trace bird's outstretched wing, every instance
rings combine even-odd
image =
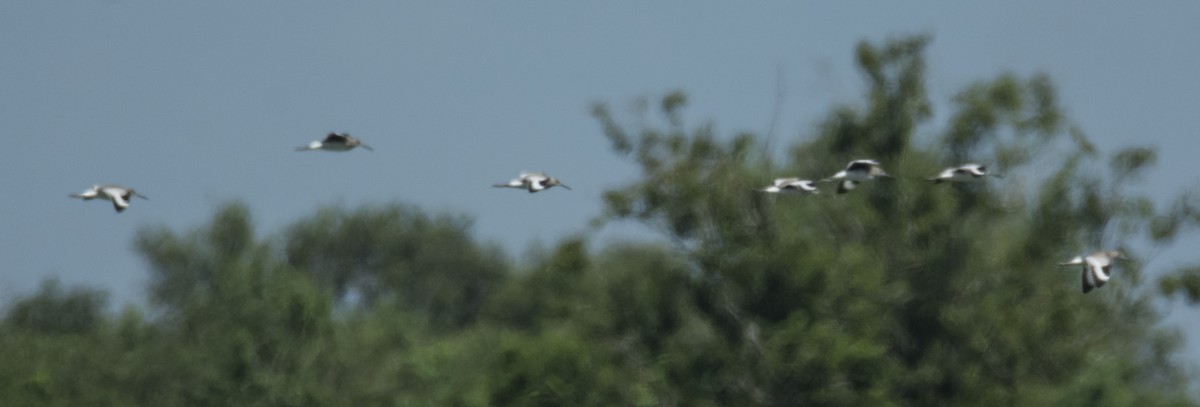
[[[778,178],[774,180],[774,185],[777,187],[784,187],[799,183],[800,179],[792,177],[794,178]]]
[[[109,196],[112,202],[113,202],[114,208],[118,213],[123,212],[129,205],[128,201],[124,197],[119,194],[114,194]]]
[[[879,166],[879,163],[877,161],[869,159],[862,160],[857,160],[851,161],[848,165],[845,170],[848,171],[869,171],[873,167]]]
[[[853,171],[867,171],[871,168],[871,164],[860,161],[853,161],[844,169],[848,172]]]

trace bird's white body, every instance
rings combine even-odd
[[[337,152],[348,151],[360,146],[372,152],[373,148],[346,133],[339,133],[331,132],[322,140],[312,141],[308,145],[295,148],[298,151],[303,151],[320,150]]]
[[[865,159],[851,161],[845,169],[821,181],[839,181],[838,193],[844,193],[855,188],[859,182],[872,180],[878,177],[891,177],[880,168],[880,164],[876,160]]]
[[[928,179],[935,183],[949,182],[966,183],[976,182],[985,176],[989,174],[985,165],[970,163],[958,167],[954,167],[943,169],[937,176]]]
[[[770,193],[808,194],[817,194],[819,191],[813,181],[796,178],[779,178],[774,180],[773,185],[762,188],[760,191]]]
[[[115,185],[108,184],[106,185],[95,185],[79,194],[70,195],[70,197],[79,198],[84,200],[103,199],[108,200],[112,202],[115,210],[119,213],[124,211],[130,205],[129,201],[134,195],[145,199],[149,199],[132,189]]]
[[[569,190],[572,189],[556,178],[548,176],[540,172],[521,172],[517,178],[505,183],[499,184],[495,184],[494,187],[507,188],[526,189],[528,192],[533,193],[555,186],[561,186]]]
[[[1110,272],[1113,262],[1118,259],[1127,259],[1120,251],[1099,251],[1088,255],[1075,257],[1065,262],[1059,264],[1063,266],[1082,265],[1082,290],[1085,294],[1094,289],[1102,287],[1110,278]]]

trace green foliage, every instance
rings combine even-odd
[[[924,84],[926,36],[859,45],[856,56],[867,90],[860,105],[835,106],[811,133],[797,138],[782,155],[754,134],[718,135],[712,123],[691,124],[686,117],[687,95],[676,90],[653,103],[643,99],[633,120],[617,117],[602,103],[591,109],[616,154],[640,168],[642,178],[604,193],[605,222],[636,222],[660,233],[661,241],[616,243],[590,250],[586,235],[566,238],[513,264],[496,247],[475,241],[468,218],[394,204],[324,208],[272,235],[257,236],[249,207],[236,203],[220,207],[208,223],[186,232],[153,225],[140,230],[133,245],[149,267],[149,305],[107,314],[102,293],[47,282],[36,294],[11,303],[0,326],[0,399],[7,405],[267,405],[610,406],[979,405],[1196,406],[1185,390],[1196,378],[1175,360],[1180,337],[1160,327],[1155,306],[1178,295],[1191,304],[1200,303],[1200,267],[1171,271],[1144,290],[1142,262],[1119,263],[1109,285],[1086,296],[1079,293],[1079,269],[1056,264],[1087,250],[1121,248],[1137,258],[1141,248],[1162,248],[1200,222],[1192,195],[1180,195],[1164,210],[1129,187],[1156,161],[1153,148],[1129,147],[1105,157],[1063,113],[1049,77],[1006,74],[968,86],[950,101],[946,123],[935,123]],[[872,181],[845,195],[775,196],[754,191],[777,176],[822,178],[860,157],[877,159],[897,178]],[[1007,176],[969,185],[934,185],[923,179],[948,166],[968,162],[987,163]]]
[[[189,403],[222,404],[321,405],[330,397],[330,389],[314,386],[320,377],[315,365],[330,334],[331,316],[330,300],[318,290],[311,280],[273,256],[268,245],[255,239],[248,209],[237,203],[218,210],[209,227],[179,235],[163,228],[143,229],[137,238],[137,248],[152,266],[151,288],[167,312],[159,329],[171,345],[161,356],[173,364],[181,399]]]
[[[633,395],[625,392],[636,392],[637,388],[630,388],[625,385],[621,370],[612,361],[614,355],[591,345],[587,339],[567,332],[550,330],[532,337],[514,337],[502,344],[499,350],[500,354],[489,402],[494,405],[517,406],[555,406],[566,405],[589,406],[604,406],[632,404],[630,399]]]
[[[660,231],[690,258],[695,310],[716,331],[724,349],[746,349],[721,364],[727,373],[724,404],[1012,404],[1048,396],[1090,373],[1092,359],[1104,354],[1110,369],[1146,369],[1174,351],[1169,345],[1146,350],[1137,344],[1158,342],[1166,334],[1155,329],[1151,298],[1135,290],[1142,272],[1136,264],[1121,265],[1105,296],[1079,296],[1077,274],[1061,272],[1056,263],[1084,251],[1105,247],[1129,247],[1140,238],[1163,244],[1185,219],[1184,215],[1158,213],[1147,198],[1127,193],[1126,183],[1154,161],[1154,150],[1134,147],[1113,155],[1110,179],[1101,178],[1080,159],[1095,152],[1085,134],[1067,123],[1046,76],[1023,79],[1010,74],[969,87],[954,100],[956,108],[938,144],[924,150],[911,140],[930,117],[921,82],[923,37],[880,46],[860,45],[857,58],[868,80],[867,106],[835,108],[812,141],[795,145],[789,162],[776,166],[769,157],[750,157],[720,143],[706,123],[689,130],[676,123],[677,112],[663,112],[664,125],[626,129],[602,105],[593,109],[617,153],[640,152],[630,158],[643,170],[644,179],[605,195],[609,220],[634,220]],[[856,158],[877,158],[898,179],[877,181],[842,197],[763,197],[749,190],[778,176],[824,177]],[[931,186],[919,179],[948,166],[968,162],[998,163],[1010,177],[970,186]],[[1157,380],[1127,380],[1121,390],[1101,394],[1090,401],[1121,404],[1122,396],[1174,402],[1185,399]],[[1187,286],[1183,276],[1164,280],[1164,291]],[[643,116],[635,123],[654,123]]]
[[[426,315],[439,327],[456,328],[466,326],[477,317],[485,300],[499,285],[506,271],[504,258],[496,247],[480,247],[469,234],[470,221],[462,217],[444,216],[432,218],[411,207],[392,205],[347,211],[334,208],[321,209],[313,218],[296,223],[287,230],[284,245],[288,264],[312,274],[315,280],[330,288],[340,304],[357,304],[368,308],[382,300],[388,300],[410,312]]]
[[[1192,304],[1200,304],[1200,267],[1195,266],[1181,269],[1176,273],[1163,279],[1159,282],[1161,291],[1168,296],[1180,295],[1187,301]]]
[[[505,326],[521,329],[538,330],[550,324],[563,322],[573,316],[574,308],[579,306],[581,298],[589,294],[584,288],[579,278],[589,261],[583,242],[579,240],[569,240],[562,243],[550,255],[534,254],[535,260],[530,270],[522,276],[510,280],[492,299],[485,314],[488,320]]]
[[[104,307],[106,295],[94,290],[83,288],[75,288],[66,293],[57,280],[52,279],[43,282],[37,293],[12,305],[4,321],[12,329],[47,335],[63,335],[72,334],[81,335],[90,333],[95,329],[102,319],[101,313]]]

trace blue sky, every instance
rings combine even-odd
[[[1137,144],[1159,147],[1159,163],[1143,190],[1163,197],[1196,185],[1195,170],[1192,157],[1200,146],[1193,122],[1200,114],[1199,2],[1156,3],[996,1],[970,5],[956,2],[638,2],[392,2],[234,1],[176,2],[116,0],[82,2],[0,1],[0,122],[8,136],[0,152],[0,166],[10,198],[0,201],[0,302],[31,292],[44,277],[108,290],[117,304],[141,299],[147,271],[130,246],[137,227],[162,224],[181,231],[203,224],[218,204],[237,199],[248,203],[263,234],[272,233],[323,206],[406,201],[430,211],[470,214],[480,239],[497,242],[517,256],[531,244],[586,231],[588,221],[600,213],[600,193],[634,178],[634,167],[612,154],[587,108],[593,101],[607,101],[620,111],[633,99],[679,89],[690,94],[689,120],[713,120],[721,133],[767,130],[779,88],[785,92],[775,136],[789,142],[812,132],[815,123],[833,104],[859,101],[862,80],[852,64],[855,43],[911,34],[930,34],[927,83],[932,100],[942,104],[965,85],[1009,70],[1023,76],[1043,71],[1052,77],[1070,117],[1106,152]],[[108,205],[66,198],[93,184],[111,182],[132,186],[151,198],[116,216]],[[546,170],[575,188],[530,195],[487,187],[522,170]],[[377,149],[339,154],[291,151],[329,131],[349,131]],[[1147,261],[1149,273],[1182,263],[1198,241],[1193,236]],[[1170,322],[1194,321],[1200,312],[1175,304]],[[1200,330],[1191,327],[1189,357],[1200,362]],[[610,227],[598,239],[633,233]]]

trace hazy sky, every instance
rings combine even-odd
[[[636,168],[613,155],[587,107],[604,100],[622,113],[633,99],[679,89],[690,94],[689,120],[714,120],[720,133],[767,130],[779,88],[785,93],[775,137],[790,141],[813,133],[814,124],[833,104],[859,101],[863,82],[852,61],[856,42],[913,34],[930,34],[927,83],[934,103],[943,103],[967,84],[1008,70],[1024,76],[1043,71],[1053,78],[1068,113],[1106,153],[1134,144],[1159,147],[1159,163],[1144,191],[1164,197],[1197,185],[1194,155],[1200,148],[1194,123],[1200,112],[1199,2],[1128,3],[1004,1],[970,4],[955,2],[748,2],[634,1],[574,2],[228,1],[182,2],[112,0],[88,2],[0,1],[0,124],[7,136],[0,152],[0,169],[9,198],[0,201],[0,304],[32,291],[44,277],[108,290],[115,304],[142,299],[146,270],[130,246],[137,227],[162,224],[181,231],[204,224],[218,204],[237,199],[249,204],[261,234],[273,233],[324,205],[405,202],[433,211],[473,215],[477,237],[502,244],[514,257],[535,241],[546,243],[587,230],[587,221],[600,213],[600,193],[634,178]],[[66,198],[93,184],[112,182],[131,186],[150,197],[117,216],[109,205]],[[575,188],[534,194],[489,188],[522,170],[546,170]],[[377,149],[335,153],[292,151],[329,131],[349,131]],[[1200,240],[1193,237],[1147,260],[1148,274],[1185,262]],[[1200,313],[1176,304],[1170,322],[1195,322]],[[1190,328],[1190,359],[1200,361],[1200,329]],[[598,240],[621,234],[608,230]],[[941,128],[921,129],[926,137]],[[1051,262],[1046,272],[1062,272]]]

